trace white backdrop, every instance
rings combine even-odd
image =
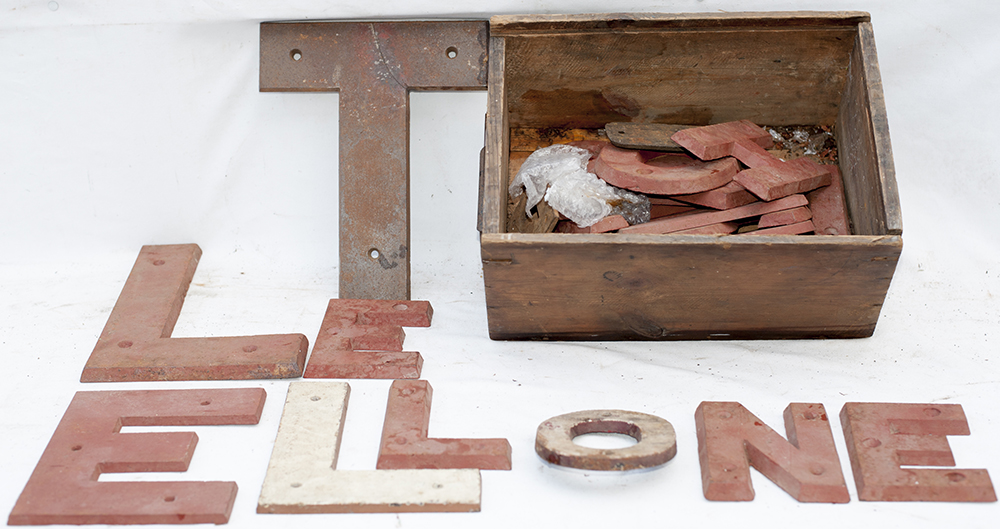
[[[1000,82],[999,4],[992,2],[621,1],[495,0],[486,7],[458,7],[422,0],[387,0],[369,3],[324,0],[188,1],[0,0],[0,357],[4,374],[0,388],[0,514],[7,516],[75,391],[203,387],[264,387],[269,395],[259,426],[196,427],[201,442],[187,474],[105,475],[102,479],[234,480],[240,488],[230,523],[236,527],[503,527],[628,525],[776,526],[995,526],[999,505],[858,502],[840,424],[831,422],[853,502],[845,505],[800,504],[754,471],[755,501],[748,503],[708,503],[701,493],[693,413],[703,400],[737,400],[781,432],[781,412],[789,402],[822,402],[833,416],[848,401],[959,403],[967,413],[972,436],[949,438],[959,467],[1000,471],[998,400],[1000,385],[1000,262],[997,104]],[[482,144],[485,92],[412,94],[411,103],[412,297],[430,300],[436,312],[431,329],[407,329],[406,348],[425,355],[424,377],[436,390],[429,431],[433,437],[506,437],[513,446],[513,471],[483,471],[482,512],[471,514],[256,515],[255,508],[289,381],[80,384],[79,376],[142,244],[198,243],[205,251],[173,336],[214,336],[302,332],[314,341],[328,299],[337,295],[337,94],[258,93],[258,23],[265,20],[486,16],[495,13],[585,13],[611,10],[659,12],[796,10],[868,10],[875,29],[904,218],[904,249],[874,336],[870,339],[835,341],[525,343],[489,341],[476,227],[478,154]],[[672,422],[678,433],[678,456],[660,469],[622,474],[572,471],[544,464],[533,452],[534,429],[549,416],[593,408],[616,408],[656,414]],[[339,468],[374,468],[389,381],[350,381],[353,388]]]

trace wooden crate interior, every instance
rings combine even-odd
[[[626,121],[702,125],[745,119],[764,125],[835,125],[850,215],[856,235],[899,234],[893,221],[887,221],[883,183],[886,167],[880,167],[877,154],[882,154],[870,118],[869,86],[878,75],[877,65],[865,65],[865,58],[874,59],[874,42],[866,16],[804,18],[778,25],[770,16],[759,20],[734,18],[631,21],[619,27],[596,21],[543,25],[498,24],[494,21],[492,53],[503,54],[490,75],[502,74],[502,83],[498,83],[505,123],[500,167],[506,180],[530,151],[531,142],[522,141],[526,135],[537,137],[536,146],[593,136],[609,121]],[[501,200],[506,211],[506,181]],[[887,126],[883,151],[888,151]]]

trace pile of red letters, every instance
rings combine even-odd
[[[588,169],[609,184],[648,195],[651,203],[651,222],[629,226],[622,217],[614,214],[587,228],[580,228],[568,220],[561,222],[556,231],[568,233],[600,233],[614,231],[636,234],[729,234],[733,233],[787,235],[814,233],[824,235],[850,235],[840,172],[836,165],[822,165],[806,157],[784,161],[765,150],[774,146],[771,134],[751,122],[744,120],[680,130],[670,138],[693,155],[621,148],[604,141],[584,141],[571,144],[591,151],[592,156]]]

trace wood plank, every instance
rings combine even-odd
[[[876,140],[873,119],[873,97],[879,100],[884,122],[884,104],[881,100],[881,85],[877,85],[874,96],[867,75],[865,49],[865,39],[859,32],[850,58],[847,80],[844,90],[836,129],[840,168],[842,173],[848,210],[855,233],[869,235],[889,234],[890,226],[887,213],[887,203],[892,201],[893,219],[892,224],[893,234],[901,234],[902,227],[899,215],[898,194],[895,188],[895,177],[888,140],[887,126],[880,134],[881,148]],[[888,157],[885,161],[879,159],[880,153]]]
[[[895,173],[883,88],[877,56],[874,33],[870,22],[860,23],[858,29],[857,48],[861,56],[868,99],[868,113],[872,128],[874,153],[878,168],[878,178],[881,189],[882,201],[885,212],[886,233],[893,235],[901,235],[903,230],[900,203]]]
[[[781,12],[688,13],[670,14],[647,13],[569,14],[494,15],[490,20],[491,34],[498,36],[527,35],[541,33],[550,34],[560,32],[590,32],[595,30],[628,31],[652,31],[666,29],[682,29],[706,27],[723,28],[737,28],[749,26],[768,27],[798,27],[855,26],[860,23],[871,21],[868,12],[847,11],[831,12],[787,11]]]
[[[748,28],[744,31],[716,29],[630,33],[599,31],[571,35],[557,34],[507,37],[504,73],[511,125],[515,127],[603,128],[607,123],[624,121],[699,125],[744,119],[774,125],[808,124],[834,124],[856,30],[853,26],[821,28]]]
[[[844,338],[871,336],[902,247],[899,236],[771,236],[766,243],[755,237],[682,235],[484,234],[481,241],[490,333],[492,339],[567,339],[590,340],[629,339],[669,340],[686,339]]]
[[[606,124],[605,129],[608,139],[611,143],[620,148],[682,153],[686,152],[685,149],[672,140],[671,136],[675,133],[688,128],[688,126],[656,123],[644,123],[614,122]]]
[[[507,221],[507,186],[509,139],[509,128],[505,98],[506,97],[504,68],[505,62],[505,42],[504,38],[490,37],[489,49],[488,78],[489,76],[484,161],[484,172],[480,197],[480,216],[479,229],[481,233],[501,233],[505,228]]]

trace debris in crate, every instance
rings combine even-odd
[[[673,232],[675,234],[700,235],[732,234],[742,227],[736,222],[722,222]]]
[[[756,197],[737,182],[732,181],[721,187],[700,193],[674,197],[678,200],[715,209],[723,210],[748,204],[757,201]]]
[[[684,125],[655,124],[647,123],[615,122],[605,124],[605,130],[608,140],[614,145],[621,148],[682,153],[686,151],[669,137],[673,134],[690,126]]]
[[[746,232],[747,235],[798,235],[815,232],[815,228],[811,220],[808,220],[798,223],[754,230]]]
[[[761,229],[792,224],[803,222],[812,218],[812,213],[809,207],[803,206],[798,208],[774,212],[762,215],[758,224]]]
[[[764,150],[773,146],[773,138],[768,132],[746,120],[681,130],[673,135],[672,139],[703,160],[713,160],[727,156],[733,156],[749,168],[739,173],[732,179],[763,200],[769,201],[793,194],[807,192],[822,186],[829,185],[831,177],[828,170],[809,158],[799,158],[789,161],[783,161]]]
[[[560,219],[559,214],[544,201],[538,203],[534,209],[534,214],[530,214],[532,208],[526,208],[527,196],[523,193],[509,203],[508,217],[509,221],[508,226],[509,231],[519,233],[549,233],[553,231]]]
[[[654,196],[650,196],[649,198],[651,205],[674,206],[686,206],[690,207],[691,206],[685,202],[687,201],[681,201],[674,198],[660,197]]]
[[[515,198],[525,192],[527,196],[525,210],[526,216],[543,199],[558,212],[564,215],[581,227],[589,227],[610,214],[622,214],[631,224],[645,222],[649,217],[649,203],[646,197],[611,186],[586,170],[592,154],[590,150],[570,145],[558,144],[535,151],[524,162],[509,189],[509,194]]]
[[[822,235],[850,235],[851,232],[844,199],[843,182],[839,169],[834,165],[829,165],[832,177],[831,185],[811,191],[806,195],[813,213],[813,222],[816,228],[816,233]]]
[[[556,232],[563,233],[605,233],[617,230],[629,226],[629,224],[622,215],[609,215],[596,223],[588,227],[580,227],[571,220],[563,220],[559,221],[555,228]]]
[[[603,130],[552,128],[511,128],[509,141],[511,152],[531,152],[541,147],[557,144],[563,144],[587,141],[599,140],[603,142],[607,139],[603,134]]]
[[[643,233],[660,234],[673,233],[683,230],[705,226],[712,224],[747,219],[772,212],[795,208],[806,205],[807,201],[805,195],[797,194],[770,202],[757,202],[727,210],[690,213],[658,219],[642,224],[630,226],[619,230],[620,233]]]
[[[822,166],[805,158],[799,158],[785,163],[775,158],[770,158],[776,162],[751,168],[740,172],[734,177],[734,181],[744,186],[747,190],[764,200],[768,201],[798,193],[804,193],[830,184],[831,178],[829,171]]]
[[[598,177],[614,186],[624,188],[643,193],[666,195],[689,194],[703,192],[720,187],[731,181],[739,170],[739,165],[735,159],[729,158],[706,162],[695,159],[685,154],[666,153],[624,149],[609,144],[601,150],[594,163],[593,168]]]
[[[704,127],[677,125],[628,123],[608,123],[604,129],[593,131],[582,129],[519,129],[511,131],[509,230],[523,233],[603,233],[619,230],[623,233],[718,234],[748,233],[765,234],[797,234],[813,232],[823,235],[850,235],[842,184],[837,166],[815,162],[837,162],[837,150],[832,131],[826,126],[790,126],[761,128],[746,120]],[[620,208],[583,227],[547,204],[550,185],[534,192],[544,197],[533,207],[526,207],[529,201],[520,188],[525,172],[522,166],[531,153],[526,151],[541,145],[549,138],[570,143],[560,148],[577,147],[589,152],[589,160],[583,164],[584,154],[579,151],[576,166],[610,184],[609,189],[625,192],[622,186],[639,192],[650,201],[642,204],[650,222],[623,215],[630,226],[622,225]],[[670,135],[679,135],[684,143],[692,137],[701,142],[690,143],[693,154],[724,160],[740,172],[728,178],[717,178],[709,188],[696,192],[690,187],[697,179],[691,174],[704,169],[703,162],[689,155],[664,153],[677,148],[670,144]],[[680,228],[693,220],[680,218],[776,202],[779,198],[807,193],[808,205],[780,209],[761,217],[761,213],[723,220]],[[628,149],[622,145],[632,145],[643,149]],[[750,162],[741,166],[734,158]],[[605,131],[611,142],[601,139]],[[738,156],[727,157],[727,152]]]
[[[650,218],[651,220],[680,214],[694,211],[698,208],[688,205],[680,205],[676,206],[672,205],[667,205],[651,204],[650,209]]]
[[[755,145],[761,149],[772,148],[773,140],[769,133],[747,120],[743,120],[699,127],[695,127],[684,129],[673,134],[671,138],[699,159],[706,160],[712,160],[728,156],[733,156],[739,159],[741,154],[756,153]]]
[[[796,125],[794,126],[784,126],[764,127],[773,138],[775,145],[771,152],[783,160],[793,159],[805,156],[810,157],[817,161],[835,164],[838,160],[836,144],[832,130],[827,126],[818,126]]]

